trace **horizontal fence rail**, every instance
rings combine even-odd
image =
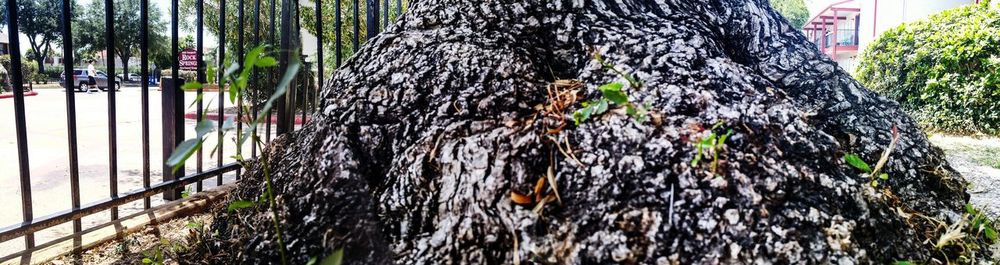
[[[214,177],[216,187],[224,184],[224,174],[235,173],[238,182],[241,166],[238,162],[225,162],[226,155],[243,156],[243,146],[235,145],[235,155],[223,151],[226,143],[222,133],[223,121],[226,117],[226,92],[224,71],[231,62],[241,62],[247,48],[263,45],[275,46],[280,68],[252,73],[250,86],[253,93],[241,98],[234,104],[237,135],[242,135],[247,116],[258,117],[263,95],[269,95],[292,57],[304,58],[307,71],[300,73],[278,104],[273,117],[267,112],[262,133],[268,143],[272,137],[272,117],[278,134],[294,131],[297,125],[307,122],[319,105],[319,89],[328,84],[327,67],[336,68],[363,45],[401,15],[409,1],[394,0],[314,0],[314,5],[301,5],[295,0],[253,0],[251,4],[241,0],[212,0],[219,16],[217,25],[206,26],[205,1],[195,1],[194,14],[181,14],[182,7],[179,0],[170,0],[169,27],[170,75],[150,71],[152,35],[161,33],[151,31],[150,0],[139,0],[139,32],[124,32],[116,12],[136,12],[132,9],[117,6],[114,0],[103,0],[104,30],[102,34],[107,68],[107,124],[108,153],[107,160],[108,197],[83,203],[80,189],[91,190],[96,188],[81,182],[80,156],[91,156],[79,144],[78,107],[91,108],[77,104],[75,84],[87,84],[90,80],[77,80],[75,64],[83,62],[73,54],[78,52],[73,42],[74,10],[74,0],[40,0],[60,2],[60,44],[64,55],[62,69],[64,74],[66,121],[68,198],[44,198],[48,200],[68,200],[70,207],[41,217],[35,216],[38,197],[33,199],[28,127],[25,108],[25,78],[22,74],[23,59],[20,53],[18,0],[7,0],[5,4],[11,65],[10,82],[13,97],[21,212],[21,223],[0,224],[0,243],[24,237],[24,249],[29,250],[38,245],[36,233],[71,221],[74,235],[84,231],[82,218],[107,211],[110,216],[102,225],[119,219],[119,206],[142,200],[142,209],[152,209],[154,202],[150,199],[160,194],[165,201],[181,199],[185,189],[193,185],[196,192],[203,189],[202,182]],[[192,160],[194,172],[187,174],[185,165],[175,172],[164,162],[151,159],[151,125],[157,122],[162,125],[161,141],[164,161],[184,139],[186,130],[194,126],[185,123],[187,107],[181,84],[186,81],[198,81],[204,84],[214,79],[219,86],[217,108],[218,130],[215,138],[220,147],[209,155],[215,156],[215,166],[204,167],[204,152],[200,148]],[[123,39],[119,36],[139,34],[139,104],[140,128],[135,132],[126,130],[118,124],[119,84],[116,80],[116,58],[131,56],[118,54],[115,44]],[[197,68],[194,80],[182,80],[180,72],[180,22],[193,15]],[[120,157],[141,157],[141,188],[119,192]],[[141,154],[124,153],[119,148],[119,134],[140,134]],[[311,61],[302,53],[303,39],[299,33],[303,28],[315,35],[317,49]],[[213,30],[217,44],[213,62],[205,62],[205,29]],[[150,104],[152,77],[158,77],[161,88],[159,104]],[[157,163],[162,170],[162,181],[152,184],[150,171]],[[196,104],[197,122],[205,118],[201,101]],[[157,105],[162,109],[158,120],[149,114]],[[205,76],[210,64],[216,68],[218,76]],[[258,155],[257,145],[251,145],[249,159]],[[0,252],[0,262],[17,255]],[[206,91],[199,88],[194,97],[207,96]],[[331,30],[323,22],[331,17],[333,21]],[[344,45],[343,38],[349,38],[349,45]],[[302,20],[311,14],[314,20]],[[248,106],[249,113],[244,113],[244,106]],[[228,33],[236,41],[229,41]],[[233,20],[226,16],[235,14]],[[236,12],[226,11],[235,7]]]

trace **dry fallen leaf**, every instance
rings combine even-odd
[[[530,204],[533,202],[532,198],[526,195],[521,194],[515,191],[511,191],[511,199],[514,203],[523,205]]]
[[[534,189],[535,199],[535,201],[541,201],[542,197],[542,192],[545,185],[546,179],[545,177],[541,177],[543,178],[539,178]]]

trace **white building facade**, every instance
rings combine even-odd
[[[930,15],[945,10],[969,4],[976,4],[980,0],[805,0],[812,18],[803,26],[803,33],[819,47],[821,51],[827,54],[846,70],[853,71],[860,52],[882,33],[901,24],[926,18]]]

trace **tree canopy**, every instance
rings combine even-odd
[[[114,53],[123,66],[122,73],[128,73],[128,59],[140,52],[140,0],[116,0],[114,8],[115,44]],[[101,51],[106,50],[104,6],[104,1],[92,1],[83,10],[74,28],[74,46],[89,52]],[[169,63],[169,39],[162,33],[167,31],[166,23],[162,17],[161,11],[150,2],[149,15],[149,49],[151,61],[158,64]]]
[[[883,33],[865,49],[861,56],[855,75],[857,79],[868,87],[900,103],[902,107],[917,118],[923,125],[939,130],[960,133],[984,133],[997,135],[1000,130],[1000,74],[1000,13],[985,2],[978,5],[971,5],[945,11],[923,20],[901,25]]]
[[[323,44],[327,51],[324,57],[324,65],[331,69],[336,68],[336,54],[334,48],[337,45],[335,24],[336,16],[336,5],[334,0],[322,0],[322,6]],[[340,53],[342,60],[345,60],[355,53],[354,44],[354,5],[353,1],[340,1],[341,25],[341,37],[340,44],[342,48]],[[315,15],[315,0],[311,0],[308,5],[301,6],[302,23],[302,27],[315,36],[319,36]],[[358,46],[362,45],[366,40],[368,29],[365,21],[367,13],[367,6],[364,1],[358,1],[359,5],[358,10]],[[380,10],[380,12],[389,12],[390,21],[395,21],[399,15],[396,6],[398,4],[402,5],[402,10],[409,6],[410,0],[403,1],[391,1],[389,10]],[[382,16],[379,16],[379,24],[383,21]]]
[[[809,12],[803,0],[769,0],[772,7],[785,17],[794,28],[801,28],[806,23],[809,18]]]
[[[44,72],[44,65],[43,60],[50,55],[52,48],[52,44],[57,44],[61,39],[61,2],[57,0],[23,0],[17,1],[18,11],[18,19],[19,31],[27,36],[29,44],[33,52],[33,59],[37,61],[40,72]],[[3,15],[3,19],[0,24],[7,27],[7,10],[6,5],[0,5],[0,11]]]

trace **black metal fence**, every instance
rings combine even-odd
[[[118,189],[119,158],[116,104],[116,91],[112,87],[107,90],[108,149],[109,188],[107,197],[96,201],[81,202],[81,182],[75,89],[65,89],[68,166],[70,208],[50,215],[35,217],[33,203],[27,127],[25,116],[25,80],[21,73],[22,61],[20,50],[17,0],[6,0],[10,57],[15,121],[23,222],[0,228],[0,243],[23,237],[25,250],[36,247],[34,232],[72,221],[74,235],[84,230],[81,218],[108,210],[111,218],[98,227],[119,219],[118,206],[142,199],[144,210],[153,207],[151,197],[161,194],[166,201],[180,199],[186,186],[194,185],[194,192],[203,190],[202,182],[215,177],[215,186],[223,185],[223,174],[234,173],[238,177],[241,167],[236,163],[224,163],[224,142],[220,129],[217,140],[222,147],[217,148],[215,164],[205,169],[204,152],[200,149],[195,157],[195,171],[187,175],[183,168],[175,173],[162,161],[151,161],[150,154],[150,124],[157,121],[150,117],[150,107],[149,66],[149,0],[140,0],[140,49],[141,132],[141,154],[123,154],[129,156],[142,156],[142,188],[124,192]],[[275,0],[270,0],[270,15],[262,19],[261,5],[263,0],[238,0],[237,23],[236,58],[243,58],[244,46],[278,42],[281,65],[286,67],[290,52],[300,52],[300,8],[298,0],[282,0],[279,7]],[[318,88],[323,86],[325,76],[324,65],[325,33],[323,22],[323,4],[334,4],[334,64],[339,66],[343,58],[342,36],[347,32],[343,29],[342,0],[314,1],[316,20],[305,23],[315,23],[317,48],[314,87],[293,86],[276,108],[275,133],[280,134],[294,130],[296,109],[302,114],[299,118],[303,123],[309,117],[305,114],[315,108]],[[179,76],[179,0],[172,0],[170,14],[170,48],[174,59],[171,68],[171,76],[164,77],[161,101],[162,146],[164,159],[170,156],[176,146],[185,140],[184,93],[180,88]],[[365,0],[362,7],[358,0],[352,0],[350,21],[352,25],[352,51],[356,51],[362,42],[360,24],[361,8],[365,10],[366,39],[372,37],[380,31],[380,26],[389,25],[391,4],[395,5],[395,15],[401,14],[404,8],[403,0]],[[72,19],[72,0],[62,0],[61,34],[65,73],[74,73],[74,55]],[[197,1],[196,22],[198,69],[197,80],[203,83],[207,81],[203,51],[204,43],[204,9],[202,1]],[[133,32],[115,32],[114,0],[104,0],[105,12],[105,38],[108,51],[112,51],[117,34],[137,34]],[[218,58],[226,58],[228,19],[218,19]],[[253,35],[250,43],[245,43],[245,1],[253,1]],[[116,75],[114,52],[106,52],[107,74],[113,80]],[[217,105],[219,122],[225,115],[224,88],[220,86]],[[162,168],[162,181],[154,184],[150,178],[150,169],[155,166]],[[244,117],[242,103],[257,105],[259,101],[245,98],[238,101],[236,117]],[[271,119],[267,118],[264,130],[268,142],[272,138]],[[270,22],[268,37],[262,38],[261,21]],[[219,4],[219,14],[226,14],[226,0],[216,0]],[[202,116],[203,106],[199,100],[196,106],[199,122]],[[74,75],[66,74],[65,84],[72,87]],[[0,254],[0,262],[21,256],[15,254],[4,257]],[[242,118],[237,118],[238,135],[243,128]],[[218,71],[218,84],[224,84],[222,71]],[[258,149],[252,144],[251,157],[256,156]],[[219,69],[225,69],[224,60],[219,59]],[[197,95],[207,93],[199,89]],[[275,69],[276,74],[285,69]],[[304,97],[296,101],[296,95]],[[382,16],[379,24],[380,7]],[[250,107],[255,113],[258,108]],[[45,198],[51,200],[62,198]]]

